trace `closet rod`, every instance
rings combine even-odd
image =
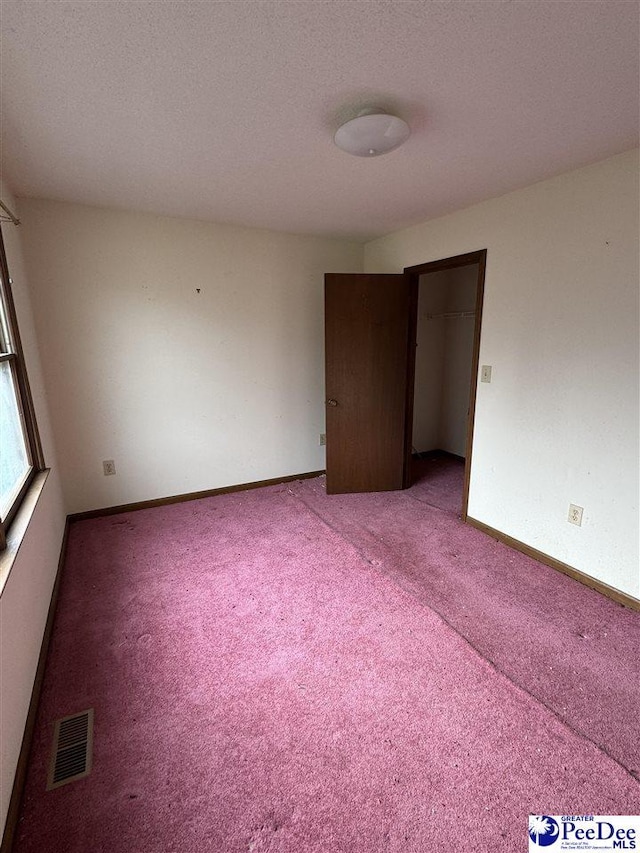
[[[6,215],[0,214],[0,222],[11,222],[15,225],[19,225],[20,221],[4,203],[0,199],[0,207],[4,211]]]
[[[475,311],[460,311],[458,312],[446,312],[438,314],[427,314],[426,318],[430,320],[435,319],[450,319],[469,318],[475,316]]]

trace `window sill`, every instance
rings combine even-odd
[[[0,597],[3,592],[22,543],[34,513],[45,484],[51,469],[45,469],[37,474],[30,485],[12,522],[7,532],[6,539],[6,548],[0,552]]]

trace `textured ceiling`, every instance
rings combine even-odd
[[[1,0],[2,168],[15,193],[300,232],[367,238],[436,216],[634,147],[638,142],[639,3],[626,0],[432,2],[405,0],[279,0],[88,2]],[[414,130],[408,144],[385,156],[364,160],[343,153],[331,143],[336,126],[363,104],[393,108]]]

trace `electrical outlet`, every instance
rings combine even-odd
[[[491,365],[483,365],[481,369],[481,382],[487,383],[491,383],[492,369]]]
[[[104,460],[102,464],[103,464],[103,472],[105,476],[115,475],[116,473],[115,463],[114,460]]]
[[[320,434],[319,438],[319,442],[320,446],[325,446],[326,444],[326,434]]]
[[[573,524],[577,526],[581,526],[582,522],[583,512],[583,507],[571,504],[569,506],[568,521]]]

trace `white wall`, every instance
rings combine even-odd
[[[470,389],[474,331],[473,318],[446,319],[430,319],[430,315],[454,312],[472,312],[475,308],[478,269],[477,264],[459,268],[420,275],[419,291],[413,430],[413,447],[420,452],[439,449],[464,457],[466,449],[467,419]]]
[[[640,597],[638,538],[639,451],[638,303],[639,299],[639,224],[638,151],[630,152],[366,244],[365,269],[369,272],[396,272],[408,266],[479,249],[488,249],[480,362],[494,366],[492,384],[479,383],[470,490],[469,515],[634,597]],[[569,502],[585,507],[582,528],[566,523]]]
[[[474,318],[458,318],[444,321],[444,356],[441,409],[439,425],[439,448],[461,456],[466,456],[467,422],[471,387],[474,331]],[[473,312],[475,309],[478,273],[478,265],[470,266],[449,270],[449,283],[445,308],[446,312]]]
[[[25,226],[3,224],[2,228],[22,342],[46,463],[52,469],[26,532],[0,599],[0,835],[4,826],[27,714],[63,536],[65,515],[41,372],[40,360],[32,318],[29,289],[25,272],[21,243],[25,235]],[[14,210],[18,209],[8,187],[2,183],[0,198]]]
[[[419,277],[419,281],[414,394],[413,433],[412,445],[419,453],[440,448],[440,422],[442,403],[445,345],[445,325],[443,321],[428,320],[428,315],[444,312],[446,303],[448,278],[447,270]]]
[[[352,243],[40,200],[22,200],[20,207],[25,226],[30,277],[35,294],[34,306],[69,512],[80,511],[323,469],[325,462],[318,435],[324,431],[323,273],[362,271],[362,246]],[[102,476],[104,459],[115,459],[117,476]]]

